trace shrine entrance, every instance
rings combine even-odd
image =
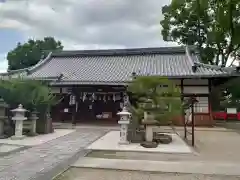
[[[123,107],[127,99],[128,101],[128,96],[126,93],[125,87],[96,86],[86,87],[82,86],[80,87],[72,87],[69,91],[67,95],[64,95],[64,100],[58,106],[61,108],[56,111],[62,115],[56,119],[62,119],[61,123],[62,122],[82,123],[99,124],[103,123],[104,124],[117,124],[119,117],[117,116],[117,112],[121,111]]]

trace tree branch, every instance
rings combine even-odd
[[[233,12],[233,7],[232,0],[230,0],[229,3],[229,10],[228,8],[229,12],[229,20],[230,26],[229,24],[230,32],[230,37],[231,35],[230,40],[230,42],[228,47],[227,50],[225,58],[226,59],[228,60],[230,55],[231,55],[231,54],[233,50],[233,44],[234,30],[233,19],[233,15],[232,10]]]

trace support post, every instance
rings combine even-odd
[[[191,116],[192,124],[192,146],[195,146],[195,125],[194,110],[194,103],[195,103],[193,99],[191,102],[191,110],[192,118]]]
[[[182,108],[182,121],[184,128],[184,138],[187,139],[187,126],[186,128],[187,124],[186,126],[186,120],[184,108]],[[181,79],[181,85],[180,83],[181,93],[181,101],[183,105],[184,99],[184,90],[183,83],[183,79]]]

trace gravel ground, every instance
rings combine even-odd
[[[71,168],[60,176],[53,180],[240,180],[240,177],[232,176],[220,176],[216,175],[212,176],[208,175],[188,174],[166,173],[155,173],[145,172],[129,171],[107,170],[96,169],[82,168]]]

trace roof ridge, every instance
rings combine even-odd
[[[75,56],[104,56],[123,55],[131,55],[150,54],[166,54],[181,53],[185,53],[185,51],[184,46],[174,46],[172,47],[160,47],[142,48],[137,48],[119,49],[110,49],[92,50],[82,50],[64,51],[60,51],[54,52],[53,51],[52,56]]]
[[[29,67],[26,71],[28,71],[28,73],[32,73],[33,72],[45,64],[51,59],[52,53],[53,52],[50,52],[45,59],[40,60],[38,63],[33,66]]]
[[[202,63],[196,63],[196,64],[205,68],[217,70],[222,70],[227,72],[231,72],[235,70],[237,68],[235,67],[223,67],[215,65],[208,64]]]
[[[51,51],[45,59],[41,59],[38,63],[32,66],[25,68],[13,70],[8,70],[7,72],[1,73],[0,72],[0,76],[5,76],[12,75],[18,73],[25,72],[29,73],[27,72],[32,72],[44,64],[50,59],[52,53]]]
[[[194,46],[186,46],[185,49],[185,53],[188,59],[192,64],[193,62],[193,65],[197,65],[195,64],[200,62],[198,59],[198,58],[193,59],[193,58],[192,54],[193,54],[197,53],[195,51],[196,47]],[[193,51],[194,49],[194,53],[191,53]]]

